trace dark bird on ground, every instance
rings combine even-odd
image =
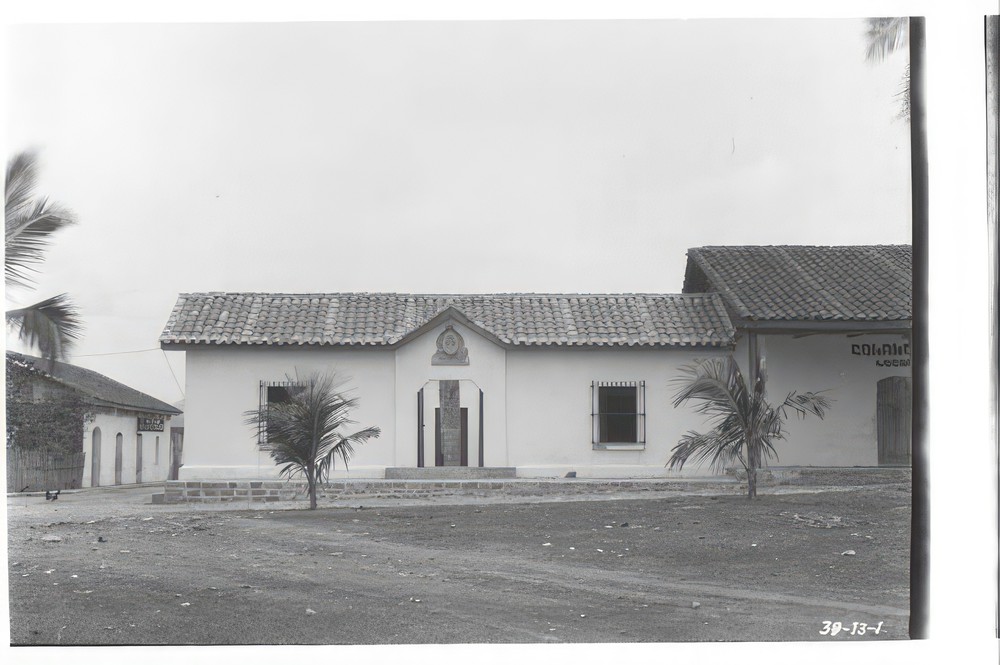
[[[102,543],[107,542],[103,537],[104,536],[99,536],[97,540],[97,542],[98,542]]]
[[[54,492],[47,490],[45,494],[46,501],[53,501],[57,500],[61,490],[57,490]]]

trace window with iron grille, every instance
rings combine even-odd
[[[260,381],[259,394],[259,411],[261,416],[258,420],[258,444],[264,444],[267,439],[267,424],[266,419],[268,406],[272,404],[286,402],[290,400],[292,396],[304,389],[302,385],[292,381]]]
[[[592,382],[592,408],[593,434],[592,441],[595,448],[613,448],[617,446],[645,446],[645,381],[632,382]]]

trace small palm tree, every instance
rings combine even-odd
[[[63,207],[50,203],[46,197],[37,197],[34,192],[36,184],[36,159],[34,153],[22,152],[10,160],[7,166],[5,186],[5,281],[8,289],[34,286],[33,278],[55,233],[75,222],[72,214]],[[67,348],[82,334],[82,324],[75,307],[67,294],[60,294],[37,303],[5,312],[7,325],[17,331],[18,338],[29,346],[36,348],[50,361],[66,357]]]
[[[830,405],[827,398],[817,393],[788,393],[784,401],[776,407],[767,401],[765,389],[766,379],[761,356],[756,353],[754,379],[748,384],[733,357],[708,359],[681,368],[685,375],[677,381],[682,385],[672,402],[675,408],[691,400],[698,402],[695,410],[708,416],[715,428],[703,434],[692,431],[685,434],[674,448],[668,463],[669,468],[681,469],[689,460],[698,463],[709,461],[716,471],[721,471],[738,461],[748,473],[748,499],[756,496],[757,470],[766,459],[778,459],[773,441],[783,439],[785,434],[783,426],[791,410],[800,415],[813,414],[822,418]]]
[[[348,418],[350,411],[359,404],[356,397],[348,398],[334,374],[313,373],[302,379],[290,379],[297,388],[290,391],[287,400],[268,404],[260,409],[246,412],[246,423],[264,435],[258,439],[259,448],[268,452],[277,465],[284,465],[279,474],[290,478],[301,473],[307,479],[311,510],[317,508],[317,485],[326,481],[333,466],[335,456],[340,456],[346,468],[356,446],[380,436],[380,428],[372,426],[350,434],[343,433],[342,428],[356,423]]]

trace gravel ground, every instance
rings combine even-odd
[[[688,491],[656,496],[508,498],[502,501],[457,496],[423,500],[351,500],[351,506],[303,510],[301,502],[261,506],[151,505],[152,488],[83,491],[46,503],[42,497],[8,497],[8,541],[12,644],[325,644],[627,642],[905,639],[908,613],[909,489],[906,483],[833,488],[771,487],[753,503],[731,492]],[[821,635],[826,620],[846,626],[836,635]]]

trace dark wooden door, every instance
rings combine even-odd
[[[94,428],[92,435],[91,468],[91,487],[96,487],[100,486],[101,445],[101,432],[100,428]]]
[[[123,443],[123,437],[120,432],[116,437],[115,463],[114,484],[118,485],[122,484],[122,465]]]
[[[182,465],[182,454],[184,433],[183,428],[171,428],[170,437],[170,463],[169,480],[179,480],[179,469]]]
[[[135,474],[135,481],[137,484],[142,482],[142,470],[143,462],[142,458],[143,446],[143,439],[142,434],[137,434],[136,439],[136,451]]]
[[[424,391],[422,387],[417,394],[417,466],[421,468],[424,467]]]
[[[461,410],[461,426],[460,435],[461,439],[460,462],[460,466],[468,466],[468,409],[464,407]],[[441,423],[440,408],[435,408],[435,466],[445,466],[442,448]]]
[[[877,416],[878,464],[890,466],[910,466],[911,459],[912,386],[910,377],[894,376],[880,380],[877,385]]]

